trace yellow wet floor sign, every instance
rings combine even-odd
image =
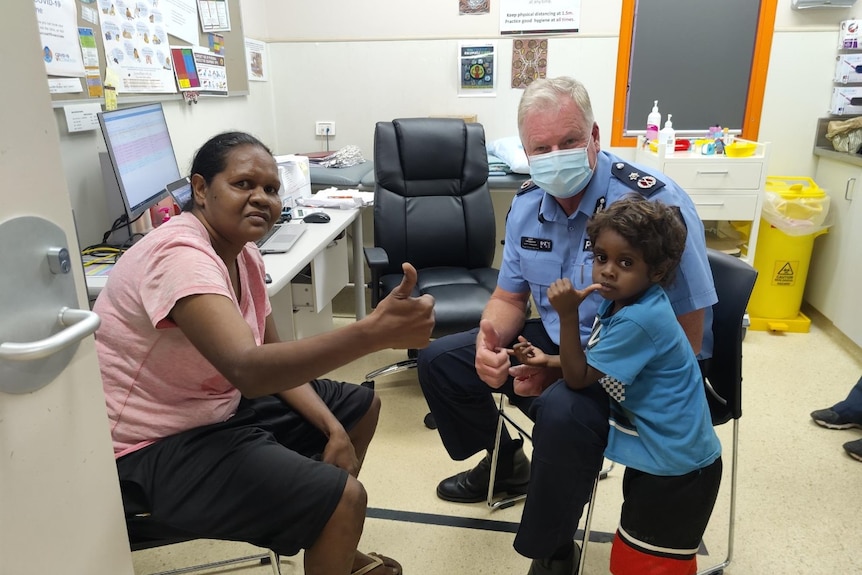
[[[774,269],[772,285],[779,286],[794,286],[796,279],[796,275],[795,271],[799,266],[799,261],[785,261],[779,260],[774,262]]]

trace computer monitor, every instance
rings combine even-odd
[[[180,178],[179,171],[161,103],[155,103],[98,113],[98,118],[117,185],[129,221],[135,220],[148,209],[169,194],[165,187]]]

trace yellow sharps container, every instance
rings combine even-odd
[[[750,329],[765,331],[799,332],[804,333],[809,331],[811,320],[800,311],[802,300],[813,248],[814,239],[827,231],[823,224],[829,209],[829,197],[811,178],[771,176],[766,179],[766,192],[754,263],[758,276],[748,307]]]

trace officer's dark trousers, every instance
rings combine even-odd
[[[502,391],[534,421],[531,478],[521,523],[513,546],[519,553],[529,558],[549,558],[558,548],[572,540],[585,505],[589,499],[595,478],[602,465],[608,434],[609,399],[598,385],[579,391],[573,391],[561,380],[548,387],[540,397],[531,399],[515,396],[511,376],[500,390],[493,390],[478,378],[475,368],[475,341],[478,329],[437,339],[419,353],[418,375],[423,392],[435,418],[442,441],[452,459],[463,460],[482,450],[493,448],[497,422],[497,408],[491,392]],[[523,336],[547,353],[558,354],[558,348],[550,339],[539,321],[528,321],[523,331]],[[504,441],[512,441],[505,431]]]
[[[860,378],[850,392],[846,399],[834,405],[832,409],[843,419],[858,423],[862,423],[862,378]]]

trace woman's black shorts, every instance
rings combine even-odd
[[[224,422],[201,427],[174,435],[118,459],[117,464],[130,538],[134,541],[149,538],[190,537],[244,541],[288,556],[313,545],[340,500],[348,475],[343,469],[318,461],[328,439],[275,395],[251,400],[242,399],[235,416]],[[315,380],[311,384],[348,432],[370,409],[374,391],[364,387],[328,380]]]

